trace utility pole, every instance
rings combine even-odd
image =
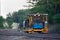
[[[0,17],[1,15],[1,0],[0,2]]]

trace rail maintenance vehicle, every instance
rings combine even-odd
[[[48,33],[48,14],[44,14],[38,13],[36,14],[30,14],[26,15],[28,16],[28,19],[25,20],[25,24],[23,25],[25,25],[23,31],[27,33],[32,33],[36,32],[41,33]]]

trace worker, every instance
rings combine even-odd
[[[23,28],[25,28],[25,19],[23,22]]]

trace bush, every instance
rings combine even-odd
[[[60,23],[60,14],[57,14],[53,16],[53,22],[56,23]]]
[[[2,16],[0,16],[0,28],[4,28],[3,24],[4,20]]]
[[[56,28],[56,32],[59,33],[60,33],[60,24],[58,24]]]
[[[58,25],[56,27],[55,29],[57,33],[60,33],[60,14],[57,14],[53,16],[53,22]]]

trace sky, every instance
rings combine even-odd
[[[9,12],[12,13],[13,11],[17,11],[21,9],[25,9],[27,8],[22,6],[24,5],[27,5],[27,0],[1,0],[0,3],[0,10],[1,8],[0,12],[1,10],[0,16],[1,14],[4,18],[8,17],[6,16]]]
[[[1,0],[0,1],[0,17],[1,15]]]

